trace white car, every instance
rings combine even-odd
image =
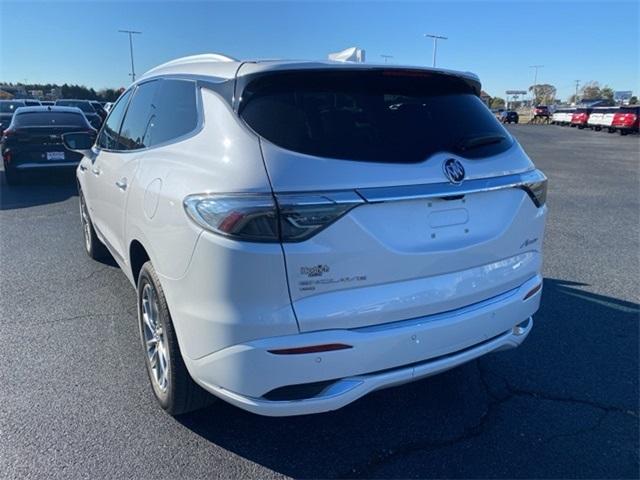
[[[569,125],[571,122],[572,116],[575,110],[574,108],[559,108],[552,114],[551,121],[552,124],[561,125]]]
[[[140,335],[152,388],[162,408],[176,415],[204,405],[214,395],[253,413],[276,416],[316,413],[338,409],[372,391],[436,374],[494,351],[519,346],[531,331],[542,290],[541,266],[547,180],[479,98],[480,83],[476,75],[439,69],[325,62],[238,61],[220,55],[209,54],[177,59],[148,71],[127,90],[114,105],[94,144],[88,133],[65,134],[66,146],[85,154],[77,170],[85,248],[93,259],[110,252],[137,290]]]

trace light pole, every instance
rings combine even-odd
[[[135,82],[135,72],[134,65],[133,48],[132,35],[135,34],[140,34],[143,32],[128,30],[118,30],[118,32],[128,34],[129,38],[130,50],[131,68],[131,72],[130,76],[132,77],[132,82]]]
[[[574,103],[577,107],[578,101],[578,94],[580,82],[580,80],[575,80],[575,90]]]
[[[448,38],[449,37],[439,36],[434,34],[430,34],[424,33],[424,37],[432,38],[434,43],[433,44],[433,65],[432,65],[435,69],[436,65],[437,45],[437,41],[440,40],[447,40]]]
[[[393,58],[393,56],[391,55],[381,54],[380,56],[384,58],[384,63],[386,64],[388,59]]]
[[[544,65],[533,65],[528,68],[533,68],[535,73],[534,74],[533,96],[532,101],[532,107],[534,106],[533,104],[537,99],[537,83],[538,69],[544,67]]]

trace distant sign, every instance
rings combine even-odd
[[[527,93],[527,91],[521,90],[507,90],[505,93],[508,95],[526,95]]]
[[[614,100],[618,101],[622,101],[629,100],[632,96],[632,91],[618,91],[614,92]]]

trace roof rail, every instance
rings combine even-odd
[[[229,56],[217,53],[208,53],[204,54],[200,54],[182,57],[166,62],[151,69],[144,73],[141,77],[145,77],[154,72],[170,67],[200,63],[217,62],[238,62],[238,60]]]

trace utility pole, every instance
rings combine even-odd
[[[128,34],[129,38],[130,50],[131,68],[131,72],[130,76],[132,77],[132,82],[135,82],[135,72],[134,65],[133,48],[132,35],[136,34],[140,34],[143,32],[128,30],[118,30],[118,32]]]
[[[575,90],[574,102],[577,106],[578,102],[578,92],[579,88],[580,80],[575,80],[575,85],[576,83]]]
[[[388,59],[393,58],[393,56],[391,55],[381,54],[380,56],[384,58],[384,63],[386,64]]]
[[[440,36],[433,34],[429,34],[425,33],[423,37],[428,37],[433,39],[433,65],[432,65],[435,69],[436,65],[437,45],[437,41],[440,40],[447,40],[448,38],[449,37]]]
[[[544,67],[544,65],[533,65],[528,68],[533,68],[535,72],[534,75],[533,95],[532,102],[532,106],[533,108],[533,104],[537,99],[537,83],[538,69]]]

